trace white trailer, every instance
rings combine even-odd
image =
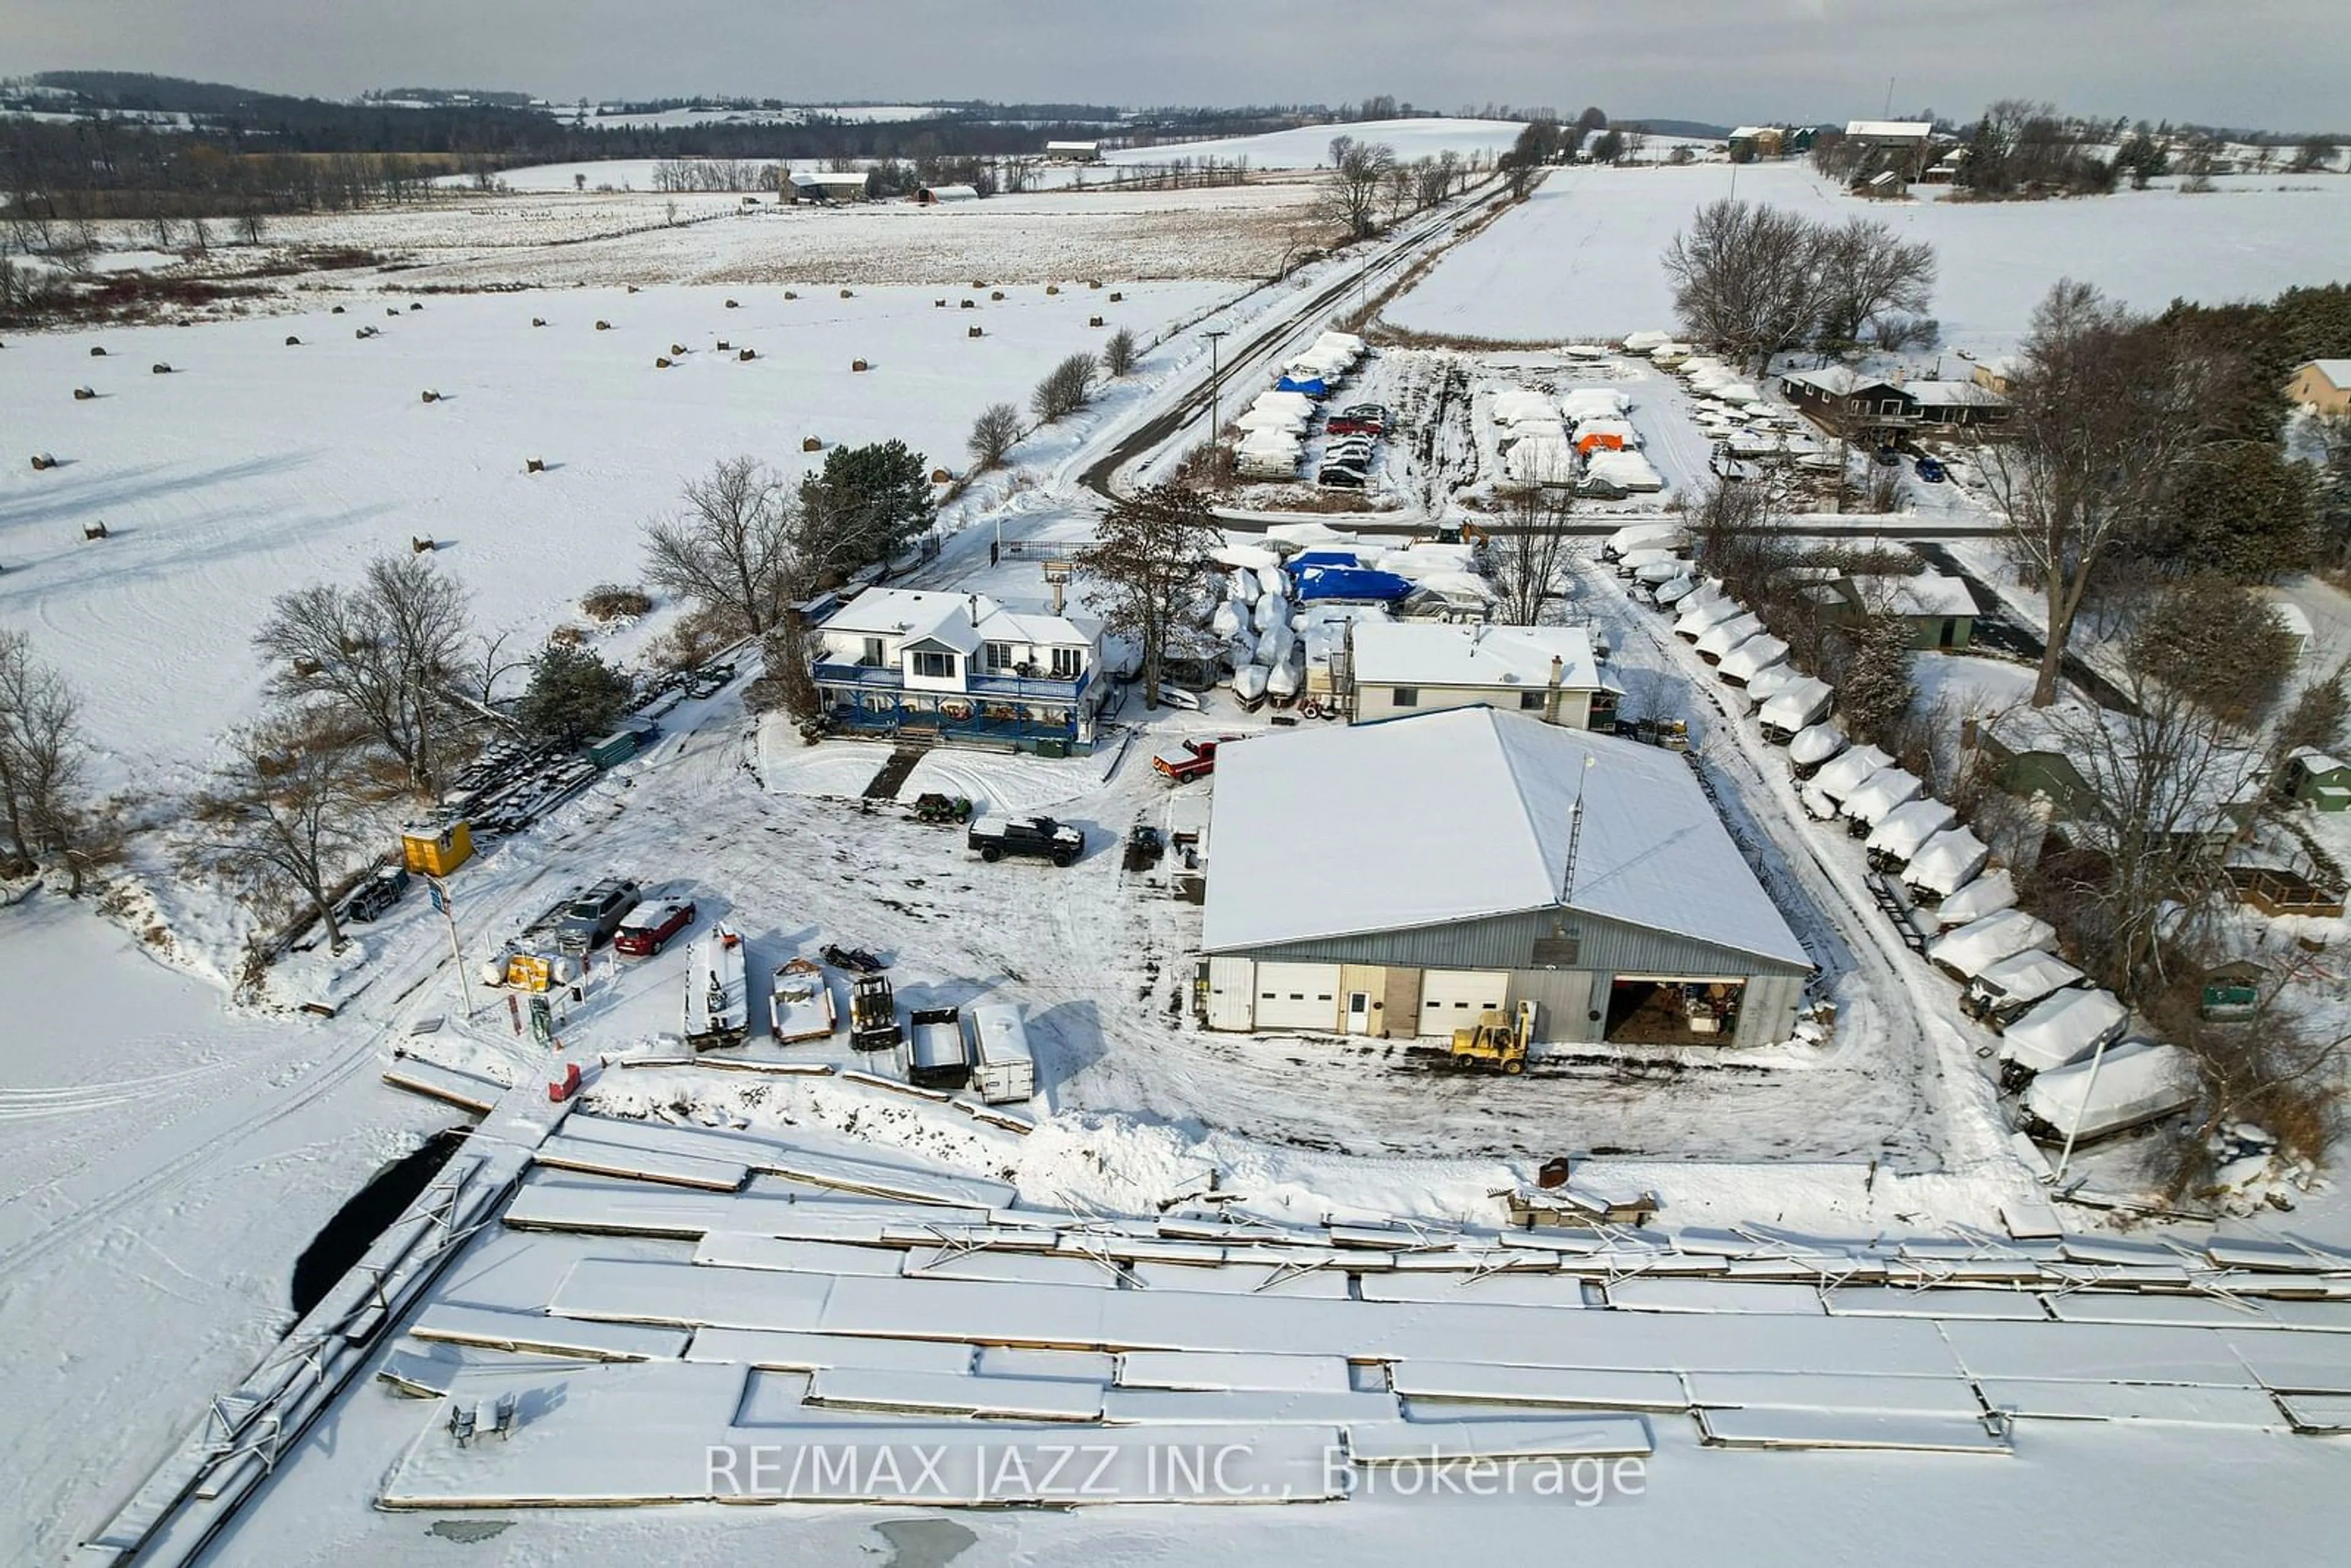
[[[1024,1103],[1034,1097],[1036,1084],[1034,1061],[1019,1009],[1008,1004],[989,1004],[972,1008],[965,1015],[972,1068],[970,1085],[987,1104]]]
[[[956,1008],[911,1010],[908,1021],[906,1082],[920,1087],[949,1091],[966,1088],[970,1076],[971,1063],[959,1012]]]
[[[723,924],[715,925],[693,943],[686,967],[683,1025],[686,1044],[697,1051],[743,1045],[749,1031],[749,1003],[745,948],[740,936]]]

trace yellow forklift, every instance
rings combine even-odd
[[[1523,1073],[1537,1019],[1537,1005],[1532,999],[1522,999],[1511,1014],[1494,1009],[1484,1009],[1474,1025],[1453,1031],[1449,1058],[1453,1068],[1497,1071],[1510,1076]]]

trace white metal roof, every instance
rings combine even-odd
[[[1562,662],[1561,685],[1570,691],[1603,687],[1589,632],[1584,627],[1523,627],[1433,622],[1367,622],[1355,628],[1353,657],[1356,680],[1372,684],[1461,687],[1516,686],[1540,690],[1549,685],[1553,658]]]
[[[1008,608],[985,594],[874,589],[858,596],[820,624],[823,631],[900,636],[908,640],[929,639],[968,652],[989,641],[1020,643],[1035,645],[1092,646],[1098,636],[1099,622]]]
[[[1861,120],[1847,122],[1844,134],[1849,137],[1882,140],[1912,140],[1923,141],[1931,136],[1933,129],[1931,122],[1910,122]]]
[[[1864,575],[1852,578],[1855,597],[1862,606],[1907,617],[1970,617],[1980,612],[1967,583],[1959,578],[1929,572],[1912,575]]]
[[[1748,866],[1680,754],[1479,706],[1371,725],[1269,736],[1220,750],[1214,798],[1214,850],[1204,924],[1204,948],[1215,953],[1420,926],[1561,906],[1573,807],[1581,788],[1583,808],[1570,908],[1797,966],[1811,960]]]

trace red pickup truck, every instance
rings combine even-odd
[[[1235,740],[1239,737],[1226,736],[1211,737],[1186,737],[1178,747],[1155,753],[1153,759],[1154,768],[1175,783],[1182,783],[1213,773],[1217,747],[1221,742]]]

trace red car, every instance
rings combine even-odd
[[[1155,768],[1173,782],[1180,784],[1213,772],[1217,747],[1220,742],[1240,738],[1232,735],[1217,737],[1192,737],[1182,740],[1180,748],[1154,754],[1153,764]]]
[[[692,925],[696,917],[696,907],[691,901],[671,898],[659,898],[643,901],[630,911],[615,932],[612,945],[617,953],[632,956],[646,956],[659,953],[668,941]]]

